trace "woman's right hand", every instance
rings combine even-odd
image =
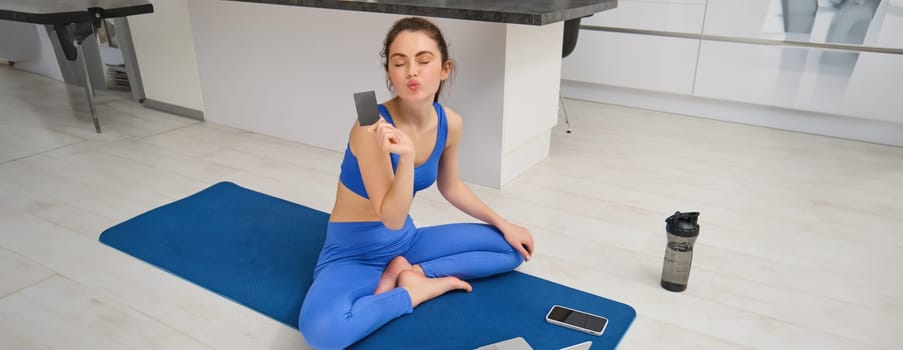
[[[414,156],[415,150],[412,140],[403,132],[387,122],[381,117],[377,122],[367,127],[368,131],[374,136],[383,151],[397,154],[401,157],[409,158],[413,160]]]

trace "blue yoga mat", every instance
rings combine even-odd
[[[222,182],[181,200],[154,209],[104,231],[99,240],[104,243],[295,328],[299,311],[312,280],[313,268],[324,241],[328,214],[226,182]],[[352,346],[357,349],[418,348],[443,349],[468,349],[519,336],[523,337],[536,349],[555,349],[589,340],[593,341],[593,350],[615,348],[637,314],[630,306],[515,271],[471,282],[474,288],[473,293],[453,292],[422,304],[411,314],[398,318]],[[546,323],[543,316],[554,303],[594,313],[610,319],[603,336],[592,336]]]

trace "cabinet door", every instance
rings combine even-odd
[[[692,85],[699,40],[584,30],[580,34],[576,48],[572,54],[562,61],[562,79],[583,82],[657,91],[682,94],[690,94]]]
[[[697,34],[701,33],[705,10],[706,0],[620,0],[617,8],[601,12],[582,20],[583,25],[612,27],[686,33]]]
[[[827,0],[708,0],[705,16],[704,34],[749,39],[763,39],[856,45],[886,48],[903,48],[903,0],[861,0],[849,1]]]
[[[764,45],[708,41],[704,40],[701,45],[694,95],[698,96],[826,113],[889,121],[903,123],[903,100],[900,93],[903,89],[903,55]]]
[[[562,61],[562,79],[592,83],[672,93],[691,94],[699,39],[692,39],[588,30],[580,30],[577,46],[574,52]],[[605,11],[583,19],[582,25],[686,33],[698,35],[701,31],[706,0],[621,0],[616,9]]]

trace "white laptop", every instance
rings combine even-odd
[[[516,337],[477,348],[476,350],[532,350],[532,348],[523,337]],[[592,344],[591,340],[563,348],[560,350],[589,350]]]

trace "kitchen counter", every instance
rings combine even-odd
[[[334,0],[232,0],[237,1],[344,10],[398,14],[413,16],[419,16],[531,25],[544,25],[587,16],[616,7],[618,0],[560,0],[556,1],[540,0],[514,0],[492,1],[468,0],[382,0],[360,1]]]

